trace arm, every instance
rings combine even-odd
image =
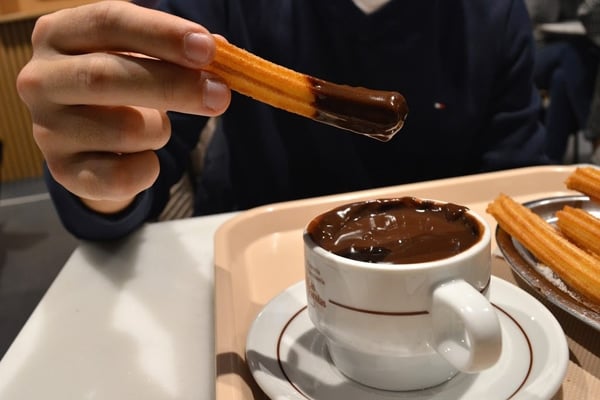
[[[495,83],[492,92],[488,132],[484,132],[488,144],[484,145],[483,170],[511,168],[548,163],[545,153],[545,130],[539,120],[539,115],[541,104],[538,92],[533,82],[534,55],[535,47],[531,29],[527,14],[521,2],[514,0],[505,21],[500,21],[498,31],[503,33],[497,64]]]
[[[20,73],[17,82],[19,93],[31,111],[34,137],[46,160],[50,190],[65,225],[75,234],[86,239],[107,239],[124,235],[160,211],[171,183],[175,182],[181,174],[182,154],[194,144],[203,119],[192,120],[175,136],[171,137],[171,123],[165,110],[212,117],[221,113],[229,106],[230,90],[201,68],[212,60],[214,53],[214,40],[204,27],[180,18],[120,1],[108,1],[57,12],[39,19],[32,35],[33,57]],[[195,132],[189,137],[185,137],[185,130]]]

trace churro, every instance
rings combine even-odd
[[[221,37],[215,35],[216,53],[213,62],[204,69],[218,76],[233,90],[267,104],[296,114],[384,141],[390,140],[402,127],[408,111],[406,101],[400,93],[388,91],[381,91],[335,84],[297,72],[266,60],[231,44]]]
[[[588,212],[582,209],[573,207],[566,205],[563,209],[556,212],[557,221],[557,225],[562,233],[570,240],[578,246],[585,250],[593,253],[597,256],[600,256],[600,220]]]
[[[600,259],[587,252],[571,242],[554,227],[538,215],[523,205],[504,194],[500,194],[487,208],[487,212],[493,216],[501,227],[524,246],[542,263],[549,267],[562,279],[565,284],[592,302],[600,305]]]
[[[570,174],[565,182],[567,188],[569,189],[578,191],[586,195],[597,202],[600,202],[600,169],[592,167],[578,167]]]

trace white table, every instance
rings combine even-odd
[[[235,214],[222,214],[212,216],[149,224],[127,239],[116,243],[103,245],[82,243],[72,255],[0,363],[0,400],[28,400],[157,399],[214,399],[213,235],[220,225]]]

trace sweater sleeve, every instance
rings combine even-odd
[[[117,239],[126,235],[141,225],[145,221],[152,202],[152,194],[150,190],[145,191],[137,196],[134,202],[125,210],[115,215],[106,215],[94,212],[83,204],[79,198],[67,190],[53,179],[47,168],[44,168],[44,176],[49,192],[59,217],[65,228],[77,238],[87,240],[108,240]]]
[[[533,82],[534,55],[535,49],[531,25],[527,12],[522,2],[513,0],[512,5],[498,30],[503,33],[498,52],[498,65],[491,103],[489,125],[485,136],[487,143],[483,148],[482,171],[521,167],[549,163],[545,152],[545,129],[539,118],[541,107],[540,95]]]

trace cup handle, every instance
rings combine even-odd
[[[433,340],[436,351],[458,370],[469,373],[479,372],[494,365],[500,356],[502,348],[502,339],[500,323],[496,312],[488,299],[468,283],[463,280],[454,280],[442,284],[436,287],[433,294],[431,314],[433,327]]]

